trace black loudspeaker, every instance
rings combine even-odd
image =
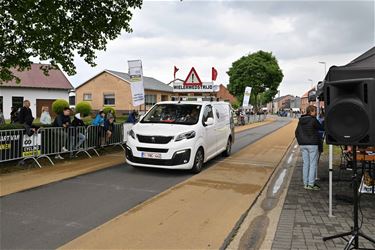
[[[326,82],[324,88],[325,116],[326,144],[341,145],[371,146],[375,145],[375,78],[367,78],[365,79],[357,79]]]

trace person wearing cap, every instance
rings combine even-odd
[[[80,116],[80,113],[75,114],[75,115],[71,124],[74,127],[85,127],[85,125],[83,121]],[[86,139],[86,137],[83,133],[79,132],[79,129],[76,129],[76,135],[78,132],[78,143],[75,148],[77,150],[79,150],[82,144]],[[76,141],[76,138],[75,139]]]

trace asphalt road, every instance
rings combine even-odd
[[[134,169],[123,164],[96,172],[53,183],[29,190],[13,194],[0,198],[0,249],[49,249],[56,248],[72,240],[82,234],[100,225],[165,190],[189,178],[191,174],[186,171],[179,171],[152,169]],[[236,136],[236,141],[232,148],[234,153],[270,133],[287,124],[290,120],[280,119],[275,122],[262,126],[240,132]],[[218,157],[206,164],[206,169],[222,158]]]

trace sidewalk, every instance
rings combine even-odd
[[[61,248],[65,249],[191,249],[219,249],[223,244],[225,240],[240,219],[257,198],[294,139],[294,132],[296,125],[296,120],[243,149],[232,156],[216,164],[205,171],[193,177],[162,193],[70,242]]]
[[[101,155],[100,157],[94,156],[91,159],[84,156],[82,158],[75,160],[66,160],[57,162],[53,167],[49,162],[42,168],[35,168],[24,170],[20,170],[12,173],[0,174],[0,197],[6,195],[13,193],[48,184],[54,182],[92,172],[120,164],[124,164],[125,162],[124,151],[114,151],[113,153]],[[239,127],[235,127],[235,133],[274,122],[274,119],[268,118],[264,122],[254,123]],[[17,162],[13,163],[17,165]]]
[[[334,181],[338,179],[338,171],[334,171],[333,194],[333,212],[334,218],[328,217],[328,157],[327,152],[322,156],[319,168],[319,172],[321,191],[308,191],[303,189],[302,179],[302,162],[300,156],[295,168],[284,204],[282,210],[273,244],[272,249],[276,250],[281,249],[316,249],[343,250],[346,243],[343,239],[339,239],[323,242],[322,237],[329,236],[349,231],[353,224],[352,219],[352,204],[336,199],[335,195],[346,195],[352,197],[352,190],[349,181]],[[363,222],[362,231],[370,237],[375,238],[375,195],[362,195],[361,202],[361,206],[363,214]],[[375,246],[364,239],[360,237],[360,247],[365,248],[375,248]],[[350,180],[351,173],[350,171],[345,174],[345,179]]]

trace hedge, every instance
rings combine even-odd
[[[116,113],[115,109],[112,107],[107,107],[109,106],[103,108],[103,112],[107,115],[111,109],[113,115],[117,114]]]
[[[81,101],[83,102],[80,102],[76,105],[75,109],[76,113],[80,113],[84,117],[88,116],[91,112],[92,111],[92,107],[90,103],[85,101]]]
[[[52,107],[53,112],[55,112],[57,114],[61,114],[63,112],[64,108],[68,107],[69,109],[69,104],[66,100],[62,99],[58,99],[53,102]]]

